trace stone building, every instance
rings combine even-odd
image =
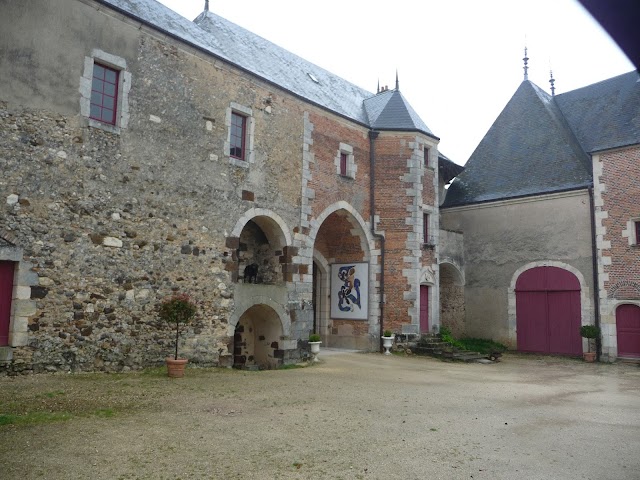
[[[152,0],[30,0],[4,3],[0,27],[0,153],[2,213],[0,217],[0,368],[8,372],[56,370],[120,370],[161,363],[172,349],[171,327],[158,322],[158,302],[175,293],[188,293],[198,304],[199,315],[184,333],[181,351],[195,364],[272,367],[296,361],[307,352],[307,335],[317,331],[326,346],[376,350],[383,328],[406,334],[437,330],[440,323],[439,198],[445,184],[461,170],[438,152],[438,140],[401,94],[398,84],[372,94],[205,10],[193,23]],[[452,298],[460,297],[461,274],[453,265],[443,281]]]
[[[464,313],[457,316],[458,329],[468,335],[494,338],[517,350],[553,354],[580,355],[588,347],[579,334],[580,325],[597,323],[602,327],[601,359],[640,358],[640,251],[638,245],[640,218],[640,83],[638,73],[632,72],[556,96],[552,78],[550,95],[527,79],[525,63],[525,79],[471,156],[464,172],[453,181],[441,208],[442,229],[463,233]]]

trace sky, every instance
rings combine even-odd
[[[463,166],[523,80],[524,46],[528,48],[529,80],[550,93],[549,74],[552,69],[557,94],[585,86],[634,70],[633,65],[610,37],[576,0],[396,0],[384,3],[373,0],[324,0],[320,2],[304,2],[300,0],[252,0],[234,1],[210,0],[210,11],[367,90],[375,93],[377,85],[394,87],[397,70],[400,91],[434,134],[440,138],[439,151]],[[191,20],[204,10],[204,0],[159,0],[174,11]]]

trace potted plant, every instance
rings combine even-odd
[[[390,350],[393,345],[394,339],[395,341],[395,336],[392,331],[387,329],[388,330],[385,330],[382,337],[383,344],[384,350],[385,348],[384,355],[389,355],[391,354]]]
[[[583,325],[580,329],[581,336],[587,339],[588,351],[583,353],[583,357],[586,362],[595,362],[596,352],[591,350],[592,344],[593,344],[595,348],[595,341],[600,335],[600,328],[595,325]]]
[[[320,350],[321,338],[319,334],[314,333],[309,336],[308,342],[310,346],[312,357],[312,362],[318,362],[318,354]]]
[[[187,323],[196,315],[196,307],[187,294],[179,294],[171,297],[162,302],[159,311],[159,317],[163,320],[171,323],[175,323],[176,332],[175,351],[175,356],[166,358],[167,369],[169,377],[183,377],[186,364],[188,360],[184,358],[179,358],[178,352],[180,329],[180,323]]]

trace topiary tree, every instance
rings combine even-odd
[[[188,323],[195,315],[197,311],[196,305],[191,300],[189,296],[185,294],[178,294],[180,295],[175,295],[163,301],[160,306],[159,313],[159,317],[163,320],[171,323],[175,323],[176,327],[175,360],[178,360],[179,329],[180,323]]]
[[[592,340],[599,338],[600,334],[600,328],[595,325],[583,325],[580,329],[581,336],[588,339],[588,350],[590,353]]]

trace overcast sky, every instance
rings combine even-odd
[[[320,2],[306,2],[299,0],[252,0],[234,1],[210,0],[210,10],[325,69],[374,93],[378,84],[394,87],[397,68],[401,92],[440,141],[439,150],[457,163],[464,164],[523,80],[523,52],[526,41],[529,60],[529,79],[549,93],[549,70],[553,70],[557,94],[578,88],[633,70],[633,66],[607,34],[576,0],[397,0],[386,2],[371,0],[324,0]],[[192,20],[204,9],[204,0],[159,0],[176,12]]]

